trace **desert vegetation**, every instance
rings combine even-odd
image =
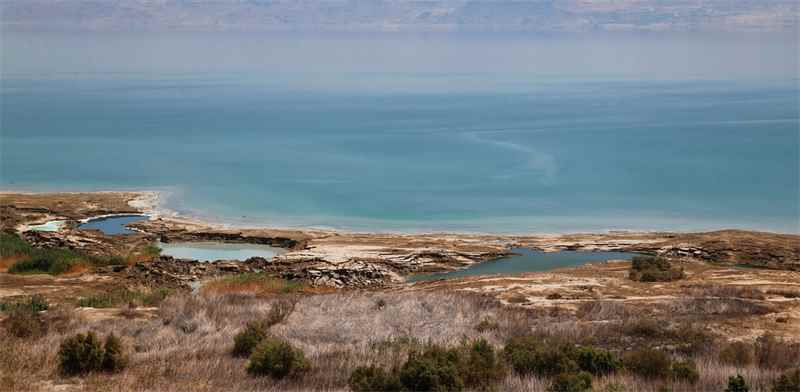
[[[702,307],[688,309],[697,313],[664,318],[653,312],[623,304],[589,306],[576,310],[552,311],[506,306],[487,296],[453,292],[410,292],[264,293],[259,290],[250,293],[173,293],[159,302],[156,314],[130,317],[97,317],[92,311],[43,304],[41,299],[27,298],[5,305],[0,352],[0,390],[39,390],[62,384],[90,390],[293,390],[501,390],[600,391],[715,390],[786,391],[796,385],[797,373],[791,367],[800,361],[800,345],[768,334],[751,341],[730,342],[700,325]],[[12,326],[14,309],[22,309],[35,321],[27,327]],[[26,328],[36,333],[15,333]]]
[[[667,282],[682,279],[686,276],[683,269],[672,265],[669,260],[662,257],[652,256],[635,256],[632,260],[629,275],[631,280],[646,282]]]
[[[120,265],[126,265],[140,261],[152,259],[160,254],[160,249],[151,243],[130,251],[126,256],[116,255],[101,256],[84,254],[73,249],[62,247],[33,247],[15,233],[0,232],[0,260],[3,260],[2,265],[9,273],[20,274],[42,274],[59,275],[67,273],[83,272],[93,268]]]

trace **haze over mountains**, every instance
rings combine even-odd
[[[75,30],[80,31],[407,31],[411,32],[448,31],[482,32],[491,31],[526,32],[642,31],[783,31],[797,29],[798,7],[796,0],[464,0],[413,1],[409,0],[232,0],[199,1],[193,0],[5,0],[0,4],[3,31]]]

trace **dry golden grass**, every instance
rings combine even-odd
[[[204,283],[201,290],[203,294],[217,296],[230,294],[247,295],[268,296],[293,293],[300,294],[314,294],[333,293],[337,289],[328,287],[314,287],[298,282],[277,278],[263,274],[252,273],[218,278]]]
[[[330,294],[277,294],[284,289],[279,283],[269,283],[271,296],[238,293],[218,295],[218,291],[205,290],[199,295],[184,294],[166,298],[156,315],[122,311],[118,317],[94,317],[93,312],[109,311],[85,309],[78,312],[63,307],[45,312],[52,325],[44,337],[28,340],[13,338],[2,329],[0,336],[0,390],[19,391],[53,389],[99,391],[221,391],[346,390],[348,377],[355,367],[368,364],[390,367],[402,362],[409,351],[427,342],[454,346],[466,339],[484,338],[499,347],[508,337],[526,334],[546,335],[576,342],[590,342],[618,351],[653,345],[670,351],[675,358],[683,357],[674,344],[694,335],[712,341],[713,335],[694,334],[664,319],[658,321],[654,337],[628,335],[624,326],[630,316],[655,317],[640,310],[626,309],[624,303],[583,309],[578,315],[567,311],[537,311],[505,306],[490,298],[466,293],[448,292],[389,293],[385,292],[342,292]],[[291,314],[270,329],[270,333],[302,349],[313,365],[311,372],[303,378],[283,381],[249,377],[244,370],[247,360],[232,357],[233,337],[248,321],[269,319],[274,304],[286,299],[292,300]],[[60,342],[68,336],[90,330],[104,336],[112,332],[121,338],[130,356],[130,366],[118,375],[93,375],[83,378],[64,378],[57,373],[56,355]],[[728,377],[737,373],[743,374],[754,391],[767,391],[780,368],[760,368],[756,362],[739,368],[721,363],[712,343],[710,349],[693,354],[702,377],[696,386],[675,384],[673,390],[722,391]],[[630,391],[657,391],[664,383],[641,380],[623,372],[594,380],[596,391],[618,383]],[[504,391],[540,391],[547,388],[549,380],[536,378],[523,378],[510,374],[497,388]],[[486,318],[493,320],[494,328],[476,328]]]
[[[17,262],[24,259],[26,257],[23,255],[20,255],[16,256],[9,256],[0,258],[0,272],[4,272],[8,270],[9,266],[10,267]]]

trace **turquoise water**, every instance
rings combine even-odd
[[[459,278],[473,276],[499,274],[516,274],[524,272],[530,272],[545,271],[553,269],[579,266],[591,262],[600,262],[612,260],[629,260],[637,254],[622,252],[591,252],[565,251],[552,253],[536,251],[523,248],[516,248],[511,251],[517,254],[508,257],[476,264],[465,269],[452,272],[411,276],[406,280],[410,282],[427,281],[440,279]]]
[[[767,82],[724,80],[664,80],[544,77],[520,73],[495,74],[417,73],[349,73],[327,77],[334,82],[309,82],[315,74],[221,73],[203,74],[58,75],[46,78],[4,77],[1,96],[0,185],[3,189],[67,190],[147,189],[168,191],[167,207],[185,214],[237,224],[402,231],[535,232],[600,231],[611,229],[688,230],[739,228],[797,232],[800,207],[798,92],[796,80]]]
[[[64,225],[66,221],[60,220],[52,220],[54,221],[49,221],[42,224],[35,225],[29,226],[29,230],[35,231],[46,232],[56,232],[60,230]]]
[[[94,230],[99,230],[108,235],[122,235],[135,234],[136,231],[131,230],[126,227],[127,224],[148,219],[146,216],[140,215],[125,215],[123,216],[114,216],[92,219],[78,227],[79,229]]]
[[[191,259],[201,261],[232,260],[244,261],[252,257],[261,257],[269,259],[282,252],[284,250],[265,245],[210,242],[186,242],[184,243],[159,243],[158,245],[162,250],[162,254],[181,259]]]

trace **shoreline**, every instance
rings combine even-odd
[[[342,234],[353,235],[435,236],[494,237],[554,237],[580,235],[638,235],[687,234],[726,231],[745,231],[781,235],[800,235],[800,227],[796,232],[767,230],[760,228],[744,228],[723,226],[718,228],[691,230],[682,230],[675,228],[664,230],[647,230],[616,228],[610,228],[602,230],[572,230],[537,232],[533,231],[505,232],[458,230],[427,230],[379,229],[356,229],[332,226],[311,226],[249,223],[226,220],[223,216],[218,218],[182,212],[167,206],[167,201],[174,192],[161,190],[111,190],[89,191],[26,191],[0,190],[0,195],[36,195],[45,196],[59,194],[71,195],[90,194],[132,194],[138,196],[127,204],[152,220],[163,219],[191,225],[203,226],[220,230],[270,230]],[[117,213],[88,217],[80,221],[84,223],[89,220],[122,215],[127,213]]]

